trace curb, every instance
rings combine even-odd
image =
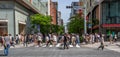
[[[20,45],[15,45],[15,47],[11,46],[10,48],[19,48],[24,47],[23,44],[18,44]],[[34,45],[33,42],[32,44],[28,44],[28,47],[30,47]],[[3,50],[4,48],[5,47],[0,47],[0,50]]]

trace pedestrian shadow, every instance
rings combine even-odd
[[[118,45],[117,43],[116,46],[120,47],[119,43]]]
[[[0,56],[6,56],[4,54],[0,54]]]
[[[60,50],[64,50],[64,48],[60,47],[57,48]]]

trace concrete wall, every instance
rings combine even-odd
[[[12,34],[13,37],[14,35],[15,29],[14,28],[15,24],[14,23],[14,12],[13,7],[14,9],[14,3],[11,1],[0,1],[0,19],[7,19],[8,21],[7,26],[8,24],[8,34]]]
[[[31,11],[20,5],[16,3],[15,6],[15,13],[16,25],[16,34],[19,34],[20,33],[19,28],[20,30],[19,25],[20,24],[25,25],[25,27],[24,30],[25,28],[24,33],[28,26],[29,28],[30,26],[30,18],[29,18],[31,14],[33,14]]]
[[[26,24],[27,18],[28,16],[23,14],[18,11],[15,11],[15,21],[16,27],[15,25],[16,29],[16,34],[17,34],[21,33],[19,31],[20,27],[19,29],[19,24],[27,25]]]
[[[14,29],[15,31],[14,27],[15,23],[14,25],[14,13],[13,9],[0,9],[0,19],[7,19],[8,21],[8,34],[12,34],[13,37],[14,34]]]

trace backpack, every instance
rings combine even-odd
[[[12,41],[14,41],[14,37],[12,37]]]

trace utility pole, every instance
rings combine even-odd
[[[87,34],[87,30],[86,19],[86,0],[84,2],[84,34]]]
[[[48,15],[50,15],[50,6],[51,0],[48,0]]]

